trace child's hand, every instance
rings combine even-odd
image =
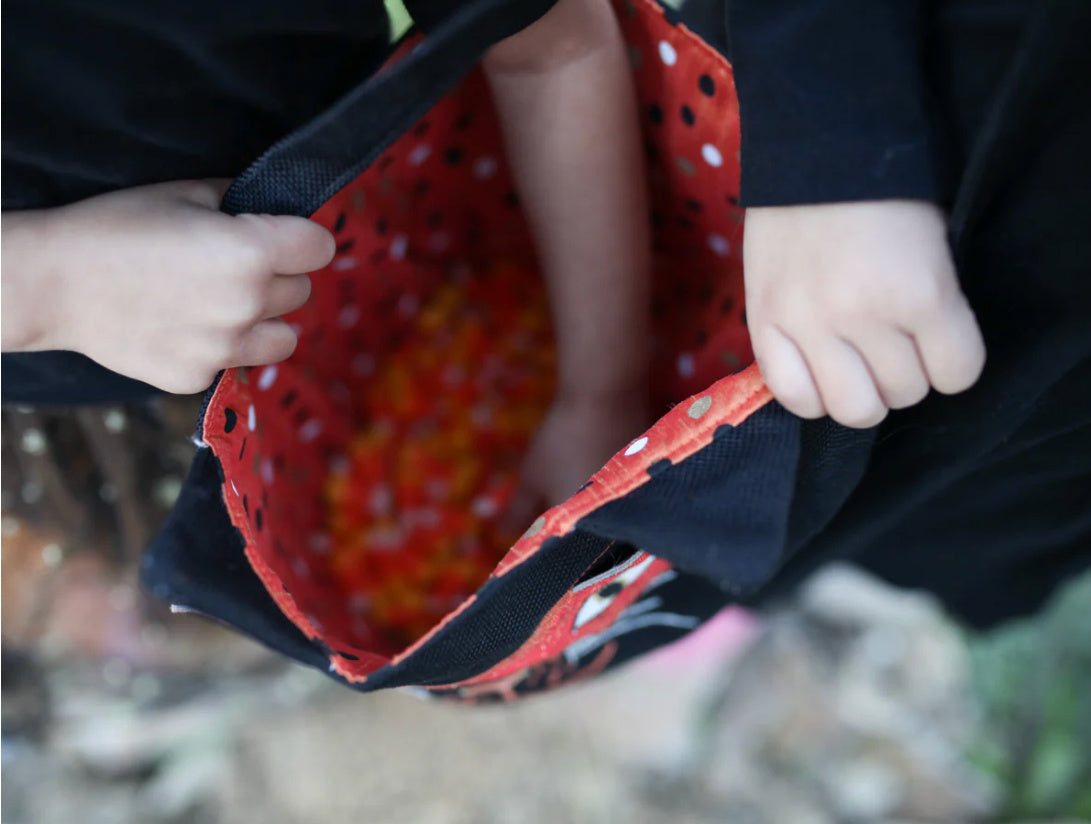
[[[20,214],[30,222],[32,234],[19,236],[20,244],[39,253],[25,268],[27,287],[18,291],[24,311],[49,318],[40,336],[26,349],[64,348],[82,352],[108,368],[171,392],[188,393],[203,390],[222,367],[275,363],[289,356],[297,345],[294,332],[278,317],[299,307],[309,298],[311,285],[306,273],[328,264],[334,252],[333,236],[316,224],[298,217],[228,216],[217,211],[225,183],[196,181],[162,184],[119,191],[46,212]]]
[[[650,423],[646,390],[642,387],[631,392],[606,398],[558,396],[531,443],[523,463],[521,484],[503,517],[502,527],[514,533],[525,529],[538,514],[570,497],[621,448],[647,428]]]
[[[985,348],[975,317],[959,287],[946,241],[944,217],[938,206],[918,201],[882,201],[749,209],[746,217],[744,255],[748,323],[756,357],[769,389],[788,410],[806,419],[827,415],[849,427],[869,427],[881,421],[890,409],[905,408],[922,400],[931,386],[942,393],[957,393],[973,385],[984,366]]]

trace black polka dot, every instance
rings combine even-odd
[[[725,423],[718,426],[713,433],[713,439],[718,440],[723,438],[732,436],[735,431],[735,427],[730,424]]]
[[[692,199],[686,201],[685,205],[687,209],[695,213],[701,213],[703,210],[701,203]]]
[[[388,222],[385,218],[381,217],[376,220],[375,228],[378,234],[385,235],[388,230]]]
[[[236,426],[238,419],[237,413],[232,408],[225,408],[224,413],[225,417],[224,426],[224,431],[229,434]]]
[[[469,112],[464,112],[459,115],[454,124],[455,129],[461,131],[469,127],[473,121],[473,115]]]
[[[648,466],[646,471],[651,478],[672,467],[673,465],[669,458],[662,458],[657,460]]]
[[[382,171],[388,168],[394,161],[393,156],[387,155],[382,157],[378,163],[378,169]]]
[[[730,314],[734,308],[735,302],[733,297],[728,296],[723,299],[720,305],[720,311],[724,314]]]
[[[259,508],[255,511],[254,516],[254,520],[256,528],[259,532],[263,530],[263,510]]]
[[[460,163],[464,156],[464,152],[460,147],[452,146],[445,151],[444,156],[445,161],[450,165],[456,165]]]
[[[423,137],[429,130],[430,126],[427,121],[423,121],[414,128],[413,132],[414,136],[419,137]]]
[[[738,200],[737,196],[733,195],[727,195],[726,199],[729,205],[734,206],[738,206]]]
[[[244,511],[249,518],[249,502],[248,497],[245,493],[242,500]]]
[[[657,104],[651,104],[648,109],[648,116],[651,121],[657,125],[662,123],[663,119],[663,113],[661,107]]]
[[[608,584],[601,589],[598,594],[601,597],[606,598],[610,598],[614,597],[624,589],[624,585],[619,582],[615,581]]]
[[[702,74],[698,81],[698,86],[700,91],[707,96],[711,97],[715,95],[715,83],[710,75],[706,74]]]
[[[442,213],[438,210],[433,210],[428,215],[426,221],[429,228],[436,229],[442,224]]]
[[[512,208],[519,208],[520,202],[518,195],[515,191],[508,191],[504,197],[504,202],[507,207]]]
[[[239,462],[242,460],[245,454],[248,441],[247,437],[244,437],[241,446],[238,458]]]
[[[333,226],[333,232],[337,233],[344,230],[347,220],[347,213],[341,212],[338,216]]]
[[[683,121],[688,127],[694,125],[696,118],[692,109],[687,105],[683,105],[680,110],[680,114]]]
[[[288,408],[298,399],[298,393],[294,390],[289,390],[280,398],[279,405],[283,408]]]
[[[355,245],[355,240],[351,239],[337,245],[336,250],[337,254],[344,254],[350,251]]]
[[[358,661],[359,657],[355,655],[341,651],[337,651],[337,655],[345,659],[353,661]]]
[[[693,220],[685,215],[682,215],[677,218],[676,222],[679,228],[690,230],[695,229],[695,224]]]
[[[698,347],[702,347],[707,344],[709,336],[707,330],[699,329],[695,336],[695,345]]]
[[[415,195],[422,196],[430,190],[430,182],[425,179],[420,179],[414,186],[413,191]]]

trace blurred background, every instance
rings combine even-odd
[[[399,822],[418,824],[830,824],[862,822],[1073,822],[1091,818],[1091,575],[1070,583],[1039,616],[984,634],[966,634],[926,595],[895,590],[848,567],[826,569],[793,599],[757,614],[730,608],[689,638],[606,677],[512,705],[472,708],[429,702],[405,693],[356,694],[200,617],[174,614],[139,591],[135,578],[140,552],[176,498],[190,461],[200,398],[164,398],[149,405],[2,412],[2,818],[8,824],[349,824]],[[409,25],[401,4],[389,1],[395,35]]]
[[[692,637],[604,678],[510,706],[470,708],[425,701],[405,693],[357,694],[200,618],[176,614],[146,599],[135,584],[139,551],[173,501],[194,450],[190,440],[199,400],[173,397],[145,406],[54,411],[7,410],[3,420],[3,810],[7,824],[171,824],[425,822],[480,824],[637,824],[1045,821],[1091,820],[1091,578],[1073,581],[1040,616],[982,636],[963,633],[926,595],[896,591],[847,567],[828,568],[794,598],[757,615],[730,608]]]

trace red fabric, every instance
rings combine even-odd
[[[352,443],[374,425],[374,377],[422,338],[413,331],[446,283],[479,278],[501,260],[508,274],[540,293],[529,234],[514,196],[484,78],[475,73],[313,218],[336,232],[339,253],[327,270],[314,274],[313,298],[289,319],[301,329],[299,348],[288,362],[262,369],[229,371],[221,380],[204,418],[203,437],[224,465],[224,498],[231,518],[247,541],[247,556],[280,608],[306,635],[359,659],[332,658],[330,667],[351,681],[362,681],[379,666],[410,654],[473,600],[473,585],[466,585],[466,600],[406,650],[393,649],[361,607],[368,599],[352,589],[352,575],[332,561],[326,493],[330,472],[344,466]],[[545,514],[502,558],[491,574],[500,577],[533,554],[548,536],[566,533],[581,516],[647,481],[647,466],[664,457],[677,461],[708,443],[719,424],[737,425],[771,399],[754,367],[732,374],[753,361],[744,321],[741,262],[742,212],[738,207],[738,116],[732,77],[725,60],[651,2],[622,0],[617,13],[630,48],[646,140],[655,232],[655,394],[664,409],[676,404],[651,430],[612,459],[587,489]],[[559,655],[574,639],[601,631],[669,565],[645,556],[569,594],[518,653],[472,682],[479,689]],[[507,288],[484,314],[511,312]],[[617,581],[606,604],[593,601],[604,587]],[[594,617],[579,624],[580,610],[591,602]],[[418,386],[406,396],[426,397]],[[491,290],[472,289],[475,299]],[[453,354],[452,367],[466,368]]]

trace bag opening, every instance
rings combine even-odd
[[[222,464],[227,510],[246,541],[247,557],[279,606],[305,634],[341,653],[363,675],[411,649],[459,610],[482,584],[525,559],[526,551],[508,550],[518,536],[499,535],[493,523],[512,489],[521,453],[551,397],[553,369],[548,314],[529,232],[518,206],[485,80],[476,71],[313,217],[337,236],[337,255],[328,268],[314,275],[310,303],[287,318],[299,330],[299,347],[289,360],[275,366],[225,372],[206,409],[201,435]],[[741,248],[743,212],[738,206],[738,117],[732,75],[724,58],[650,2],[623,0],[616,6],[632,63],[646,149],[654,259],[654,400],[661,412],[753,362],[744,316]],[[693,418],[705,413],[700,397],[688,408]],[[740,376],[740,386],[752,393],[754,377]]]

